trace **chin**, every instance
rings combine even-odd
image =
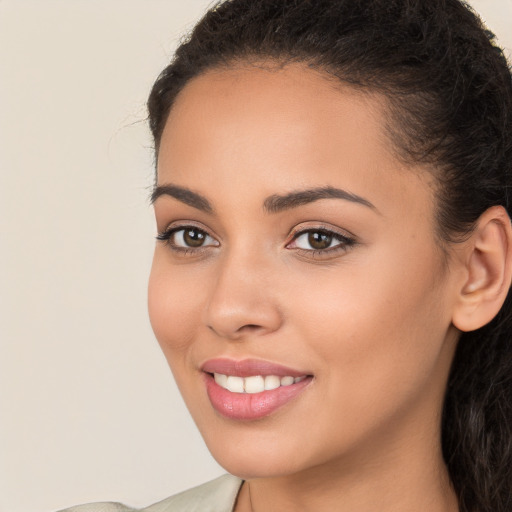
[[[219,464],[229,473],[245,480],[260,478],[272,478],[288,476],[299,472],[301,468],[294,464],[290,464],[290,461],[279,460],[275,457],[267,458],[261,454],[257,455],[244,455],[240,454],[226,457],[224,454],[219,457],[214,457]]]
[[[281,435],[282,429],[277,429],[273,432],[255,432],[254,425],[241,425],[241,432],[234,433],[220,429],[213,429],[206,432],[202,431],[203,437],[210,452],[217,462],[228,472],[245,480],[256,478],[265,478],[285,476],[297,473],[313,464],[308,464],[308,457],[304,450],[301,442],[297,443],[300,438],[295,432],[288,435]]]

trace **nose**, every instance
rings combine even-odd
[[[220,262],[205,311],[205,322],[208,328],[220,337],[232,340],[240,340],[250,335],[257,336],[271,333],[279,329],[282,323],[282,316],[277,303],[273,275],[268,266],[262,261],[250,256],[238,256],[234,253],[225,257],[224,261]]]

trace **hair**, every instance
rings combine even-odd
[[[503,53],[479,18],[467,4],[456,0],[227,0],[213,6],[179,47],[172,61],[156,80],[148,100],[149,122],[154,140],[156,157],[167,117],[179,93],[191,79],[210,70],[265,60],[279,64],[301,63],[360,90],[379,93],[387,99],[391,119],[386,127],[398,155],[410,164],[426,164],[435,175],[437,186],[437,227],[441,244],[455,243],[469,233],[482,213],[491,206],[502,205],[510,212],[508,192],[512,174],[512,85],[511,72]],[[442,420],[442,443],[443,453],[462,512],[511,512],[512,503],[512,306],[510,294],[495,319],[481,329],[461,334],[448,381]]]

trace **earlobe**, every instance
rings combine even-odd
[[[488,209],[479,219],[475,229],[465,244],[466,248],[465,260],[465,280],[460,290],[452,319],[453,325],[463,332],[475,330],[487,324],[494,318],[501,308],[505,300],[511,284],[512,274],[512,233],[511,222],[505,209],[501,206],[495,206]]]

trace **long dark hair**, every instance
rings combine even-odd
[[[165,122],[177,96],[188,81],[209,69],[266,59],[280,63],[301,62],[355,87],[382,93],[388,99],[390,116],[387,130],[399,157],[412,164],[429,164],[438,181],[437,204],[438,233],[440,244],[454,243],[470,231],[481,214],[492,205],[503,205],[510,214],[508,191],[512,184],[512,82],[510,68],[491,34],[468,5],[456,0],[227,0],[212,7],[178,49],[173,61],[161,74],[154,85],[148,101],[150,127],[154,138],[156,155]],[[442,442],[444,457],[463,512],[510,512],[512,508],[512,307],[510,294],[495,320],[476,331],[462,334],[453,363],[446,394],[442,423]]]

